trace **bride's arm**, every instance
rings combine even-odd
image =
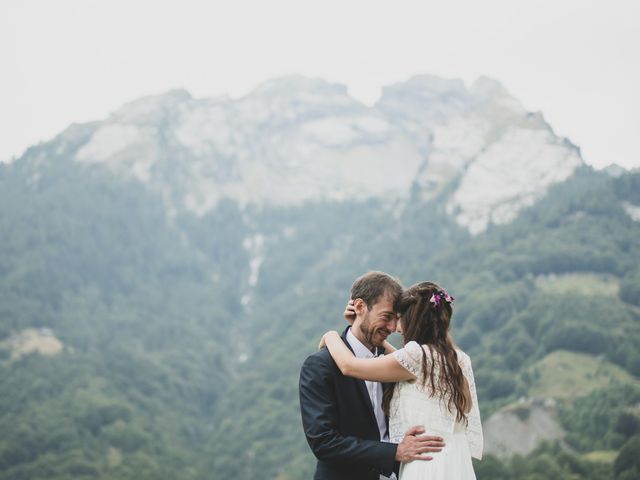
[[[370,381],[385,382],[393,382],[416,379],[416,377],[405,369],[392,355],[388,355],[370,359],[362,359],[356,358],[343,342],[338,333],[334,331],[326,332],[323,338],[324,342],[338,367],[344,375]]]

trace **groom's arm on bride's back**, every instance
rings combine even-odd
[[[302,366],[299,385],[301,414],[305,434],[308,442],[315,456],[322,461],[336,464],[341,463],[360,464],[364,467],[372,468],[381,473],[389,475],[393,468],[397,445],[373,440],[367,440],[353,436],[345,436],[340,433],[338,421],[339,415],[335,387],[333,380],[334,376],[338,373],[337,368],[329,356],[327,351],[323,350],[308,357]]]

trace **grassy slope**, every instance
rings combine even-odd
[[[539,397],[552,397],[558,399],[569,399],[581,396],[614,383],[637,383],[637,379],[622,368],[604,359],[581,353],[558,350],[549,354],[528,369],[537,372],[534,383],[530,386],[529,395]]]

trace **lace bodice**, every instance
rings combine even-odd
[[[416,376],[417,380],[398,382],[390,406],[390,417],[389,422],[390,440],[395,443],[399,443],[408,429],[416,425],[424,425],[428,432],[456,433],[464,432],[466,436],[472,456],[479,459],[482,457],[483,437],[475,383],[470,359],[468,355],[457,349],[458,362],[469,385],[472,399],[472,410],[467,414],[468,422],[466,426],[462,423],[456,422],[455,413],[449,412],[447,399],[442,399],[442,392],[436,383],[436,391],[432,392],[431,385],[422,385],[423,371],[422,363],[423,353],[427,356],[427,365],[435,370],[435,378],[439,378],[439,371],[441,367],[439,359],[434,360],[428,349],[413,341],[406,344],[404,348],[397,350],[392,354],[403,367]]]

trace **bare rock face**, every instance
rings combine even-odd
[[[515,454],[526,455],[534,450],[542,441],[559,440],[563,438],[565,433],[559,422],[555,408],[555,401],[551,399],[535,399],[531,400],[522,400],[517,404],[506,407],[495,413],[483,422],[484,444],[484,453],[504,458]]]
[[[640,206],[627,202],[623,202],[622,206],[631,219],[636,222],[640,222]]]
[[[26,355],[37,353],[44,356],[53,356],[61,353],[64,347],[63,343],[56,337],[50,329],[46,328],[29,328],[14,334],[8,338],[5,342],[11,351],[11,359],[14,360]]]
[[[306,201],[365,199],[374,196],[406,196],[422,160],[409,140],[380,114],[349,97],[345,87],[313,79],[291,77],[266,83],[247,96],[237,100],[226,98],[194,100],[184,92],[170,92],[163,96],[145,98],[128,104],[105,121],[74,156],[81,163],[102,163],[122,175],[135,178],[163,193],[169,206],[204,213],[213,207],[221,198],[231,198],[242,204],[298,205]]]
[[[350,97],[345,86],[316,79],[294,76],[269,81],[243,98],[195,99],[181,89],[137,100],[122,107],[102,122],[71,127],[51,142],[58,154],[66,154],[83,164],[102,164],[123,177],[136,179],[161,194],[169,212],[184,209],[203,215],[225,197],[244,205],[296,206],[309,201],[335,201],[380,198],[395,203],[406,201],[416,191],[426,199],[444,196],[448,213],[473,234],[485,230],[489,224],[510,222],[520,210],[543,196],[552,184],[565,180],[582,162],[578,149],[566,140],[557,137],[541,115],[529,113],[497,81],[481,77],[468,89],[461,80],[450,80],[432,76],[417,76],[406,82],[384,88],[380,101],[371,108]]]
[[[501,224],[511,221],[522,208],[529,206],[545,194],[549,186],[567,179],[577,167],[584,165],[578,149],[565,139],[558,138],[540,114],[530,113],[495,80],[480,77],[468,91],[459,79],[446,81],[432,77],[415,77],[403,87],[397,86],[385,92],[378,108],[399,120],[400,124],[426,154],[426,162],[417,179],[424,197],[433,197],[452,184],[456,188],[447,201],[447,212],[472,233],[483,232],[490,223]]]

